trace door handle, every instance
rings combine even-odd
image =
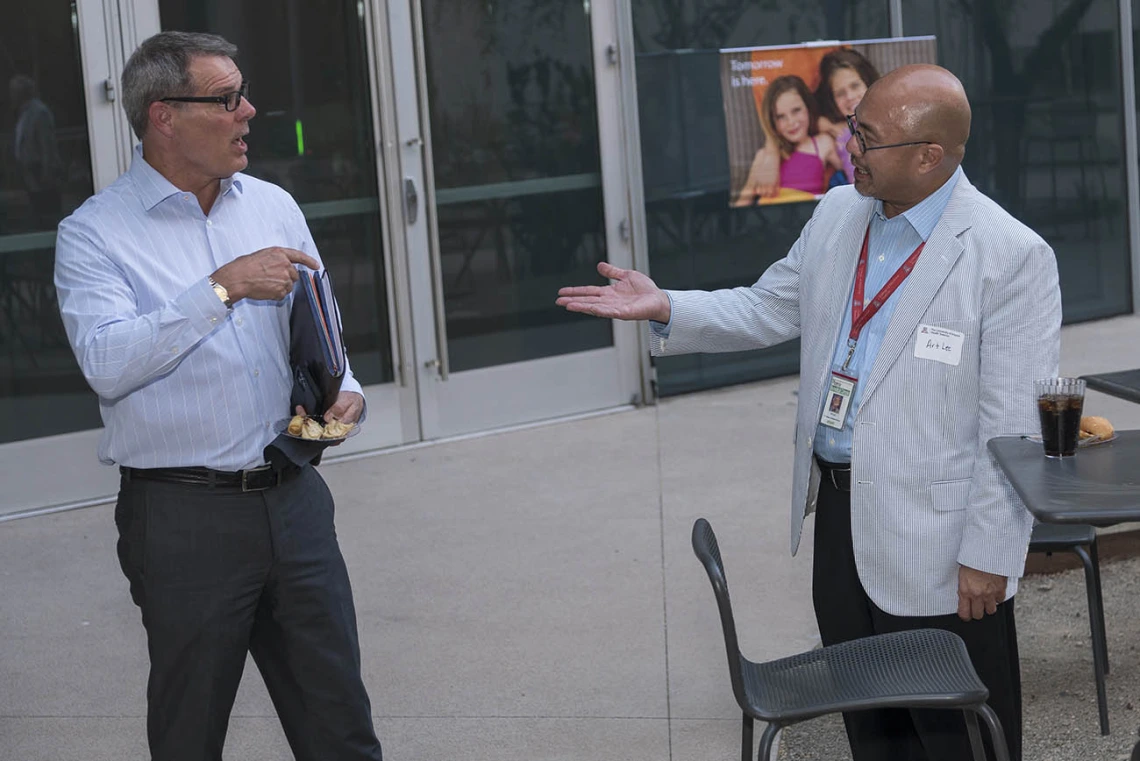
[[[406,222],[409,226],[415,224],[418,214],[418,194],[415,182],[412,177],[404,177],[404,203],[406,218]]]

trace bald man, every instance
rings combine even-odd
[[[951,72],[936,66],[909,66],[895,70],[872,85],[850,119],[854,185],[835,188],[822,199],[791,250],[751,286],[713,292],[660,290],[647,276],[601,263],[598,270],[612,285],[562,288],[557,303],[572,311],[625,320],[649,320],[654,355],[758,349],[800,337],[801,349],[791,524],[791,552],[797,549],[805,516],[816,511],[812,595],[822,640],[827,645],[880,633],[935,626],[962,636],[1005,731],[1011,759],[1021,759],[1021,697],[1013,599],[1023,569],[1033,519],[1000,475],[985,446],[990,437],[1035,432],[1037,425],[1032,379],[1057,375],[1061,306],[1055,257],[1048,244],[972,186],[960,168],[970,128],[970,108],[962,85]],[[972,756],[963,719],[958,712],[893,709],[844,715],[854,761],[959,761]]]

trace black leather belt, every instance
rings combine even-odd
[[[822,479],[830,482],[837,491],[851,492],[851,467],[850,463],[832,463],[816,457],[821,473]]]
[[[269,464],[255,468],[232,472],[215,470],[203,467],[190,467],[139,469],[121,466],[119,471],[129,480],[145,480],[216,489],[235,489],[244,492],[267,490],[290,480],[300,473],[300,468],[277,469]]]

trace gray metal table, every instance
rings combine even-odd
[[[1088,388],[1136,403],[1140,403],[1140,369],[1130,370],[1081,376],[1086,382]]]
[[[1057,459],[1045,458],[1041,442],[1017,437],[1001,437],[989,440],[988,446],[1006,476],[1031,513],[1043,522],[1107,525],[1140,520],[1140,430],[1118,431],[1114,441],[1078,449],[1076,457]]]
[[[1033,515],[1043,522],[1106,525],[1140,520],[1140,430],[1117,431],[1116,439],[1109,442],[1079,449],[1075,458],[1049,459],[1044,456],[1041,442],[1019,437],[1002,437],[991,439],[987,445],[1010,483]],[[1132,752],[1132,761],[1140,761],[1140,741]]]

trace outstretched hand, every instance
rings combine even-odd
[[[664,323],[670,322],[671,310],[669,298],[649,277],[637,271],[618,268],[606,262],[600,262],[596,268],[602,276],[614,281],[613,285],[599,286],[577,286],[560,288],[556,304],[572,312],[579,312],[601,317],[625,320],[653,320]]]

